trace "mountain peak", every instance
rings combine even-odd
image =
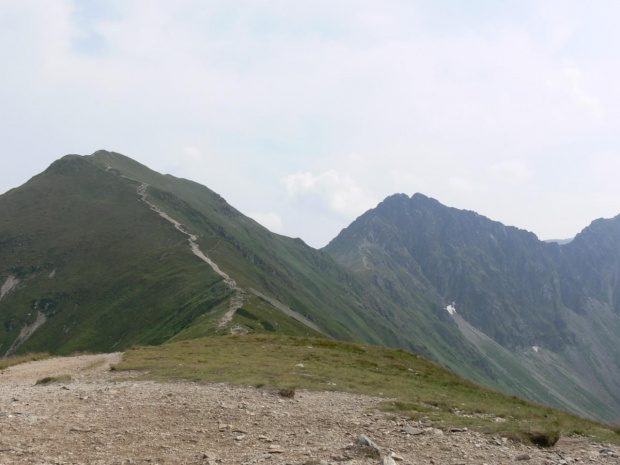
[[[420,193],[415,193],[410,197],[403,193],[397,193],[387,197],[378,205],[382,209],[386,207],[392,208],[396,206],[407,209],[413,206],[438,207],[443,206],[439,201]]]
[[[411,198],[411,204],[415,205],[431,207],[438,207],[451,208],[444,205],[436,199],[432,198],[420,193],[415,193]]]
[[[415,193],[410,197],[403,193],[398,193],[386,197],[379,205],[390,206],[399,205],[406,208],[410,208],[411,206],[418,207],[440,207],[449,208],[442,204],[438,200],[420,193]]]
[[[387,197],[377,205],[376,209],[372,209],[367,211],[364,215],[375,210],[379,210],[386,209],[391,210],[399,207],[403,207],[409,202],[409,198],[406,194],[402,193],[397,193]]]
[[[54,173],[62,175],[74,175],[81,172],[93,166],[87,162],[85,158],[79,155],[69,154],[53,162],[45,171],[45,173]]]
[[[420,201],[425,200],[435,200],[421,193],[414,193],[411,198],[411,199],[415,201],[416,200]]]

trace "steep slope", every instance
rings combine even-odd
[[[587,306],[586,300],[591,297],[620,313],[620,216],[610,219],[599,219],[594,221],[569,243],[563,246],[562,250],[571,264],[570,270],[574,280],[580,284],[565,290],[567,297],[567,305],[578,308],[583,308]]]
[[[411,200],[406,195],[396,195],[388,198],[374,210],[365,214],[327,246],[325,250],[344,264],[365,263],[380,263],[406,281],[413,277],[418,286],[440,298],[445,306],[454,302],[459,313],[478,328],[500,343],[508,346],[526,346],[539,345],[551,348],[560,348],[572,337],[561,324],[554,325],[561,283],[557,270],[563,262],[558,245],[540,242],[534,234],[492,221],[475,213],[445,207],[435,200],[417,193]],[[389,257],[389,263],[382,263],[379,259]]]
[[[566,246],[542,242],[532,233],[495,222],[473,212],[446,207],[418,193],[411,198],[400,194],[389,197],[376,208],[364,214],[323,249],[341,263],[369,281],[383,280],[402,294],[413,288],[434,299],[450,312],[454,323],[499,374],[496,381],[504,390],[586,415],[612,422],[620,415],[620,366],[617,362],[620,337],[616,307],[620,243],[617,219],[597,221]]]
[[[90,157],[67,156],[51,165],[48,170],[0,197],[0,285],[0,316],[4,324],[0,329],[0,353],[33,350],[48,350],[56,352],[121,349],[132,343],[160,343],[185,330],[201,317],[211,333],[222,327],[242,304],[245,291],[201,251],[210,249],[225,269],[235,267],[237,279],[260,288],[269,288],[272,281],[284,282],[283,288],[291,287],[290,294],[306,300],[313,292],[295,279],[288,263],[278,267],[278,253],[298,254],[301,259],[318,261],[324,268],[323,282],[330,282],[325,294],[340,296],[347,277],[332,260],[291,239],[282,247],[279,239],[235,210],[216,194],[197,184],[156,173],[123,156],[102,151]],[[286,302],[332,328],[335,336],[352,339],[357,332],[378,342],[383,325],[370,329],[361,316],[345,308],[334,322],[327,308],[356,306],[354,299],[342,304],[337,296],[328,302],[293,300]],[[272,239],[272,263],[262,261],[249,245],[236,238],[239,234],[244,239]],[[278,320],[303,333],[304,322],[289,316]],[[253,263],[263,264],[262,276],[242,272],[257,266]],[[182,195],[202,207],[204,214],[174,194]],[[320,287],[320,280],[308,279],[308,285]]]
[[[184,237],[140,202],[134,185],[101,169],[82,157],[68,156],[54,163],[43,173],[33,178],[23,186],[0,196],[0,280],[6,289],[0,300],[0,353],[34,350],[47,350],[66,353],[78,350],[100,350],[121,349],[132,343],[154,343],[166,340],[200,315],[227,301],[230,293],[218,275],[193,258]]]
[[[113,171],[149,184],[148,192],[150,199],[198,236],[197,242],[213,261],[233,277],[246,292],[244,310],[251,312],[262,305],[291,309],[302,317],[307,318],[329,336],[346,340],[355,340],[410,349],[453,368],[460,367],[477,381],[491,383],[493,374],[485,368],[484,362],[456,328],[445,324],[450,320],[441,307],[423,295],[412,291],[403,299],[376,283],[368,285],[337,263],[328,255],[305,245],[300,239],[292,239],[272,233],[230,206],[218,195],[196,183],[167,175],[163,176],[122,155],[110,152],[100,151],[94,155],[94,159]],[[208,320],[204,326],[200,321],[176,338],[195,337],[210,334]],[[252,323],[238,314],[233,322],[248,326]]]
[[[229,205],[218,194],[194,182],[160,174],[120,154],[101,150],[90,156],[67,155],[21,187],[0,196],[0,348],[0,355],[41,349],[64,354],[77,350],[120,350],[132,344],[155,344],[171,339],[180,340],[230,332],[258,332],[321,336],[411,349],[452,367],[465,367],[480,383],[492,380],[475,351],[455,327],[448,326],[449,314],[423,295],[412,294],[404,301],[392,301],[390,293],[375,284],[369,286],[326,254],[305,245],[303,241],[273,234]]]
[[[188,232],[196,236],[196,243],[207,257],[222,270],[233,278],[244,291],[246,302],[251,302],[265,293],[320,328],[325,328],[329,335],[345,339],[362,338],[377,342],[389,337],[390,330],[371,313],[365,304],[364,289],[354,277],[335,263],[330,257],[311,248],[298,239],[292,239],[272,233],[251,219],[241,214],[216,193],[194,182],[157,173],[125,156],[111,152],[100,151],[93,156],[94,162],[103,164],[108,171],[148,184],[146,192],[150,201],[169,216],[184,225]]]

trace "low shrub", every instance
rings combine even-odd
[[[288,398],[294,398],[295,394],[295,388],[281,388],[278,393],[281,397]]]
[[[560,432],[556,430],[549,430],[551,431],[539,432],[532,432],[527,435],[529,439],[533,444],[538,446],[547,448],[552,447],[556,444],[560,437]]]
[[[67,374],[62,375],[46,377],[40,379],[36,381],[35,385],[40,385],[59,384],[63,384],[71,382],[71,376]]]

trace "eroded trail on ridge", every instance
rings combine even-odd
[[[229,324],[237,310],[242,307],[245,293],[229,275],[220,269],[220,267],[205,254],[201,250],[197,242],[198,237],[186,230],[184,226],[148,200],[147,193],[148,183],[143,183],[137,188],[137,192],[143,202],[149,206],[151,210],[157,213],[163,218],[173,224],[176,229],[187,236],[190,248],[193,254],[209,265],[213,270],[223,278],[225,283],[234,293],[230,301],[229,309],[218,324],[218,329],[223,329]]]
[[[45,360],[12,367],[0,373],[0,464],[253,464],[324,464],[379,465],[380,459],[370,450],[352,446],[362,433],[373,440],[386,455],[393,451],[404,464],[507,464],[522,463],[538,465],[585,463],[618,464],[618,447],[589,443],[586,438],[561,439],[555,449],[543,450],[512,443],[494,435],[485,435],[469,431],[441,432],[427,423],[413,421],[377,410],[383,399],[333,392],[298,391],[293,399],[281,399],[273,389],[231,386],[223,384],[159,383],[132,379],[135,373],[109,371],[109,365],[120,360],[122,354],[103,354]],[[65,385],[34,386],[37,378],[67,374],[73,379]],[[403,432],[403,427],[410,427],[410,433]]]

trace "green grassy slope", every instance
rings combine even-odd
[[[348,339],[362,338],[379,342],[374,330],[369,330],[369,322],[374,316],[369,313],[362,317],[356,306],[363,305],[362,288],[355,279],[328,257],[307,246],[301,241],[274,234],[237,211],[211,190],[194,182],[157,173],[120,154],[100,151],[93,156],[125,175],[149,184],[148,194],[151,201],[186,226],[189,231],[198,235],[201,249],[226,272],[233,276],[241,287],[252,286],[276,298],[321,326],[329,327],[333,336]],[[350,286],[361,296],[356,303],[351,294]],[[381,331],[383,324],[375,320],[376,327]]]
[[[157,173],[127,157],[113,152],[99,151],[91,157],[97,162],[132,178],[149,183],[149,195],[151,200],[197,235],[202,250],[243,287],[252,287],[284,304],[309,319],[335,338],[406,348],[438,361],[447,366],[460,369],[478,381],[492,383],[491,375],[485,371],[484,362],[460,334],[457,327],[446,316],[445,311],[430,300],[411,289],[406,299],[394,300],[395,294],[374,284],[364,283],[352,273],[336,263],[329,255],[311,248],[298,239],[293,239],[272,233],[230,206],[218,194],[194,182]],[[205,321],[207,330],[192,329],[191,334],[209,334],[209,321]]]
[[[66,353],[75,350],[119,350],[133,343],[160,343],[181,332],[180,338],[217,332],[216,320],[224,314],[231,294],[219,276],[190,252],[186,237],[142,202],[135,189],[143,182],[148,183],[147,198],[198,236],[199,247],[242,287],[251,287],[312,321],[331,337],[416,349],[443,362],[466,366],[472,361],[455,336],[456,348],[416,319],[403,326],[401,306],[360,281],[325,254],[308,247],[302,241],[273,234],[226,203],[219,195],[196,183],[155,172],[120,154],[100,150],[92,156],[66,156],[23,186],[0,196],[0,285],[11,276],[21,281],[0,303],[0,352],[38,350]],[[293,321],[286,325],[281,317],[278,329],[302,335],[303,328]],[[266,330],[264,325],[255,326],[241,315],[232,323],[245,325],[251,330]],[[16,347],[14,343],[29,327],[33,333]],[[421,304],[433,309],[423,298]],[[45,320],[39,329],[34,323]]]
[[[133,343],[157,343],[166,340],[204,313],[229,297],[220,277],[191,254],[186,242],[170,224],[162,220],[138,199],[133,183],[108,173],[81,157],[64,157],[20,188],[12,190],[0,197],[0,286],[11,274],[19,279],[21,283],[0,302],[0,353],[4,354],[19,335],[23,327],[34,322],[41,312],[47,321],[19,348],[20,352],[43,350],[65,354],[78,350],[101,351],[124,348]]]
[[[599,391],[594,393],[590,384],[582,378],[565,356],[539,347],[513,350],[508,350],[469,324],[457,314],[455,319],[464,333],[482,352],[503,376],[498,379],[498,388],[503,392],[510,392],[537,402],[576,413],[585,417],[595,418],[610,424],[618,424],[618,416],[611,407],[613,400]]]

